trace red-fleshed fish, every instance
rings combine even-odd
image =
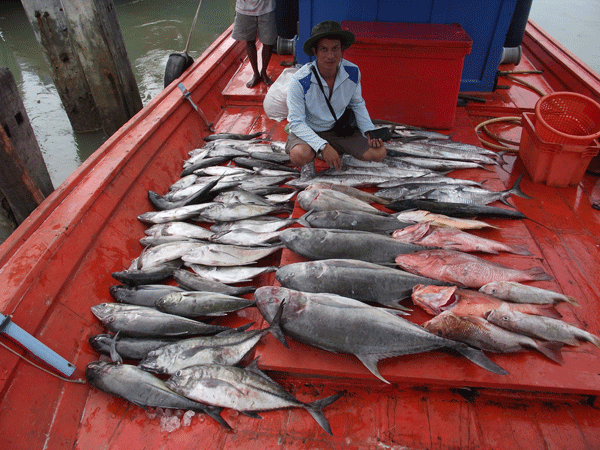
[[[516,311],[526,314],[558,318],[563,316],[551,305],[522,304],[505,302],[489,295],[476,291],[465,289],[459,289],[455,286],[436,286],[432,285],[426,286],[421,284],[414,287],[411,297],[414,303],[420,306],[430,314],[437,315],[449,310],[457,316],[477,316],[485,318],[486,314],[493,309]]]
[[[562,343],[554,342],[540,341],[527,336],[509,331],[490,323],[481,317],[473,316],[458,316],[449,311],[447,311],[422,324],[425,329],[441,337],[465,343],[473,347],[492,352],[503,353],[510,353],[522,351],[529,349],[535,349],[554,361],[563,364],[563,358],[561,353]]]
[[[479,288],[492,281],[523,281],[549,280],[553,279],[539,267],[523,270],[513,269],[500,264],[491,262],[473,255],[453,250],[425,250],[399,255],[394,259],[400,268],[411,273],[455,284],[462,287]]]
[[[528,256],[533,255],[526,249],[519,246],[509,245],[496,241],[477,236],[460,230],[443,227],[437,227],[429,223],[419,223],[397,230],[392,233],[393,238],[402,242],[465,252],[482,252],[494,254],[501,252],[507,252],[515,254]]]

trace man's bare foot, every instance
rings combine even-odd
[[[266,73],[264,74],[261,75],[261,76],[263,83],[267,86],[269,86],[273,84],[273,81],[268,77]]]
[[[254,75],[252,79],[248,82],[247,81],[246,85],[248,88],[252,88],[259,84],[260,80],[261,82],[261,77],[256,75]]]

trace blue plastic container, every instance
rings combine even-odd
[[[495,77],[517,0],[398,0],[394,1],[384,0],[299,0],[299,34],[297,59],[299,63],[306,63],[311,59],[301,51],[301,46],[309,36],[313,26],[324,20],[378,22],[389,22],[446,24],[459,23],[473,41],[470,54],[465,57],[461,79],[460,91],[478,91],[483,92],[493,90]]]

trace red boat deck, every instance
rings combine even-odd
[[[3,363],[0,372],[0,448],[94,449],[301,448],[344,449],[390,448],[487,449],[600,449],[600,417],[595,399],[600,392],[600,350],[588,343],[563,349],[565,364],[557,365],[536,352],[489,356],[511,375],[496,376],[457,356],[438,352],[393,358],[379,363],[381,374],[392,383],[386,386],[371,375],[355,357],[324,352],[290,340],[289,350],[268,335],[255,351],[259,366],[299,399],[308,402],[343,390],[345,396],[324,410],[334,435],[329,437],[304,410],[299,409],[264,412],[260,421],[226,409],[222,415],[235,431],[229,433],[211,419],[200,415],[171,433],[143,409],[84,385],[69,384],[49,377],[0,348]],[[145,229],[135,216],[152,208],[146,198],[148,188],[161,193],[178,178],[182,159],[206,134],[191,108],[180,108],[176,87],[161,95],[161,116],[135,117],[129,133],[118,133],[62,187],[0,249],[0,276],[10,296],[0,301],[0,310],[76,365],[75,379],[97,355],[87,344],[87,337],[104,331],[89,311],[91,305],[111,300],[107,288],[115,283],[109,273],[122,269],[141,249],[137,241]],[[588,173],[577,187],[555,188],[532,182],[526,175],[520,186],[533,200],[512,197],[513,204],[531,220],[491,220],[499,229],[478,234],[504,242],[525,245],[535,256],[498,255],[485,258],[520,269],[541,265],[555,280],[533,284],[576,297],[582,308],[562,304],[557,307],[566,321],[600,335],[600,253],[600,212],[591,208],[589,198],[599,179]],[[267,130],[274,140],[285,140],[284,123],[268,119],[261,108],[266,88],[247,89],[244,83],[251,77],[247,61],[236,71],[245,50],[224,38],[208,51],[184,82],[195,98],[208,98],[206,102],[195,101],[215,123],[216,132],[248,133]],[[499,79],[510,88],[477,95],[486,99],[486,104],[472,103],[457,110],[453,139],[475,145],[480,142],[473,128],[483,120],[531,111],[540,95],[510,79]],[[522,162],[514,156],[507,173],[471,169],[453,172],[452,176],[486,181],[487,188],[505,190],[525,169]],[[258,311],[251,309],[229,316],[228,324],[256,321],[255,328],[266,326]],[[231,63],[227,78],[203,70],[217,59]],[[548,93],[557,88],[546,77],[526,74],[526,80]],[[264,264],[288,264],[302,259],[286,249]],[[151,153],[137,150],[148,144],[146,126],[162,141]],[[492,129],[518,141],[520,127],[500,125]],[[283,68],[279,63],[292,57],[273,55],[271,74],[274,79]],[[429,316],[417,308],[409,319],[421,324]],[[258,286],[276,283],[272,274],[257,279]],[[534,67],[526,56],[518,67],[506,69],[526,70]],[[99,177],[99,172],[120,173],[119,177]],[[102,155],[118,151],[109,162]],[[41,245],[46,246],[45,257],[39,259]],[[293,213],[297,218],[303,212],[297,205]],[[538,32],[529,25],[529,36]],[[51,237],[40,237],[38,228]],[[192,120],[196,127],[182,126]]]

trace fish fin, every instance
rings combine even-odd
[[[542,267],[532,267],[534,268],[527,269],[522,272],[524,272],[531,277],[532,281],[549,281],[553,279],[553,277],[545,272]]]
[[[535,348],[540,352],[552,360],[562,365],[564,361],[561,351],[564,344],[562,342],[544,341],[533,339],[537,345]]]
[[[382,310],[390,313],[396,315],[410,315],[410,312],[414,311],[413,310],[412,308],[405,307],[401,305],[396,306],[398,307],[388,308],[379,308]]]
[[[238,411],[241,413],[249,417],[257,419],[262,419],[262,418],[257,412],[253,411]]]
[[[320,426],[329,434],[332,435],[331,427],[329,423],[323,414],[322,409],[336,401],[343,396],[342,392],[334,395],[321,399],[315,401],[304,405],[306,409]]]
[[[556,319],[560,319],[562,318],[562,314],[553,306],[555,305],[547,304],[540,304],[542,305],[537,305],[536,310],[539,314],[539,315],[548,317]]]
[[[533,255],[525,246],[519,245],[511,245],[507,246],[511,249],[511,253],[524,256],[533,256]]]
[[[579,339],[584,340],[591,343],[597,347],[600,348],[600,338],[593,334],[592,333],[586,332],[585,337],[583,336],[578,336]]]
[[[243,332],[247,330],[255,324],[257,322],[251,322],[246,324],[239,327],[225,330],[216,334],[216,336],[226,336],[232,334],[238,333],[239,332]]]
[[[117,364],[123,364],[123,360],[122,358],[116,349],[116,344],[118,336],[120,332],[121,331],[117,331],[117,332],[113,337],[110,344],[110,356],[112,361]]]
[[[566,302],[571,304],[577,307],[581,308],[581,306],[578,302],[574,297],[565,295],[566,298],[565,299]]]
[[[493,373],[501,375],[507,375],[510,373],[495,363],[486,356],[481,350],[473,348],[465,344],[456,342],[459,345],[451,347],[463,356],[479,366]]]
[[[285,301],[282,301],[280,304],[272,322],[268,330],[273,336],[287,348],[290,348],[287,342],[284,334],[280,324],[283,311],[283,308]]]
[[[224,408],[220,407],[206,405],[203,409],[198,409],[211,417],[220,424],[228,430],[233,431],[233,428],[224,420],[220,414]]]
[[[361,361],[366,368],[378,378],[387,384],[390,384],[390,382],[384,379],[381,375],[377,367],[377,363],[378,363],[380,359],[378,355],[369,354],[365,355],[356,354],[357,358]]]
[[[513,185],[509,190],[509,194],[510,193],[517,196],[528,199],[533,199],[533,197],[531,197],[523,192],[520,188],[520,183],[523,177],[525,172],[523,172],[517,179]]]

